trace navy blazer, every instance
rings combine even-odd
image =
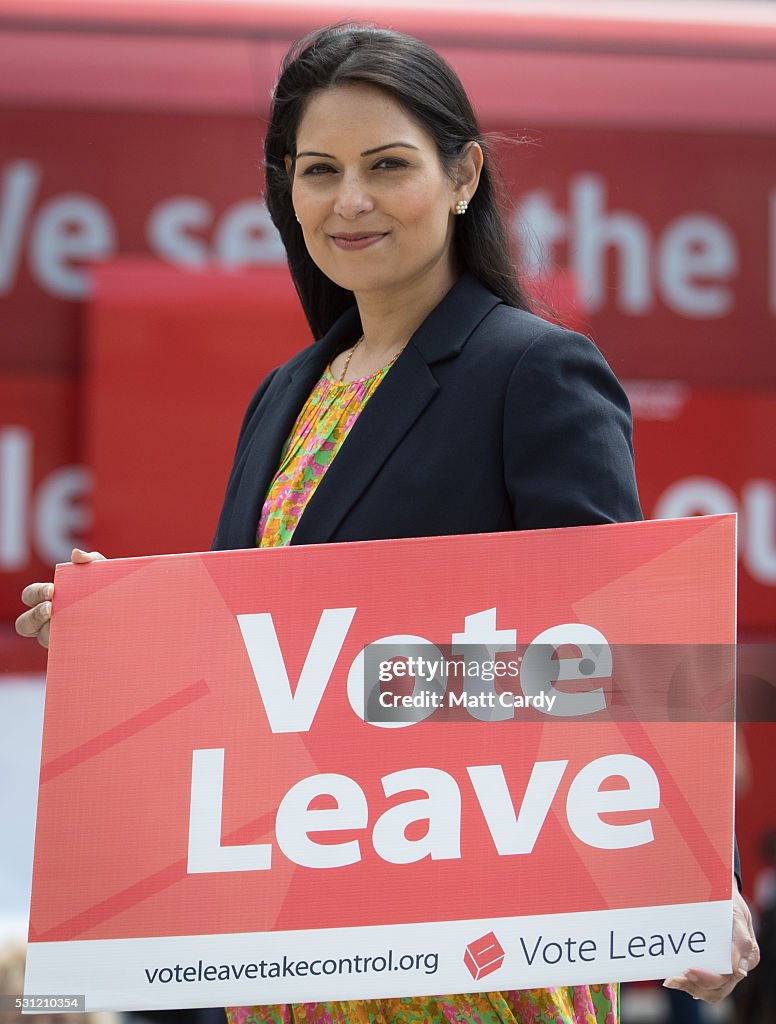
[[[634,472],[630,410],[626,396],[600,352],[588,338],[506,305],[466,272],[419,327],[357,419],[307,505],[292,536],[292,544],[476,533],[641,520]],[[260,510],[279,463],[282,448],[306,399],[331,359],[357,341],[361,324],[355,307],[341,316],[327,334],[268,375],[256,392],[245,415],[213,549],[254,547]]]

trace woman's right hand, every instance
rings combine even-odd
[[[50,582],[44,583],[33,583],[24,588],[21,597],[22,601],[30,610],[20,614],[15,623],[16,632],[21,636],[37,638],[39,644],[45,648],[49,646],[50,623],[54,590],[54,584]],[[105,556],[96,551],[88,552],[75,548],[72,552],[71,559],[74,564],[84,564],[98,560],[105,560]]]

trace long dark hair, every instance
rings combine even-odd
[[[440,55],[419,40],[395,31],[342,22],[312,33],[295,43],[285,56],[274,94],[265,142],[266,196],[268,210],[286,249],[290,271],[314,336],[321,337],[344,311],[355,303],[354,295],[323,275],[309,256],[291,203],[291,179],[284,164],[286,155],[296,158],[296,133],[308,101],[315,92],[348,82],[368,83],[389,93],[434,140],[443,168],[450,175],[468,142],[479,142],[485,157],[478,186],[465,215],[456,217],[454,244],[458,268],[469,271],[510,306],[528,310],[529,303],[512,260],[508,236],[500,213],[488,149],[467,96],[455,72]]]

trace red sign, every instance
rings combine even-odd
[[[735,523],[730,516],[561,530],[167,556],[57,567],[45,719],[27,974],[29,991],[85,991],[88,1007],[130,1008],[343,999],[652,978],[692,966],[730,970],[733,726],[729,720],[687,722],[671,713],[666,680],[650,675],[648,689],[664,712],[641,720],[617,716],[621,648],[731,645],[735,635]],[[424,711],[399,722],[369,715],[369,707],[403,702],[364,668],[398,644],[416,645],[427,656],[449,643],[523,654],[515,675],[481,677],[484,690],[438,688],[439,699],[464,710],[458,717]],[[486,692],[498,700],[500,714],[483,713]],[[417,662],[409,704],[419,696]]]

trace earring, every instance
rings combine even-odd
[[[299,220],[298,214],[295,213],[295,218],[298,223],[300,223],[300,218]]]
[[[468,208],[468,201],[464,199],[460,199],[456,204],[453,212],[457,215],[461,215],[465,214]]]

